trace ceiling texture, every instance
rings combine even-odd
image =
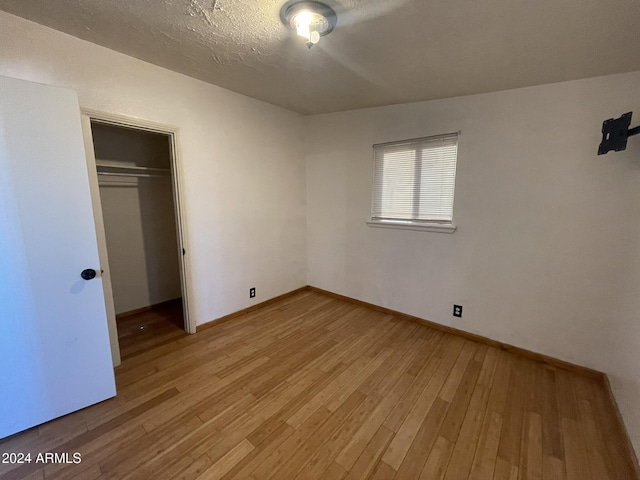
[[[143,60],[303,114],[313,114],[450,97],[640,70],[640,1],[629,0],[324,0],[339,14],[336,29],[310,50],[281,19],[282,0],[0,0],[0,9],[69,34]]]

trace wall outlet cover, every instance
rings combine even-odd
[[[462,317],[462,310],[464,308],[460,305],[455,305],[454,303],[453,312],[453,316],[456,317]]]
[[[256,295],[256,289],[257,288],[253,287],[249,289],[249,296],[250,298],[254,298]]]

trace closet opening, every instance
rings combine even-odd
[[[120,354],[122,359],[134,356],[159,343],[166,343],[190,331],[186,303],[186,290],[183,257],[185,253],[181,227],[175,159],[174,134],[134,128],[92,118],[90,122],[106,248],[106,260],[108,272],[104,277],[111,285]]]

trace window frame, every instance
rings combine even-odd
[[[455,197],[455,187],[457,172],[458,151],[460,131],[405,140],[382,143],[373,145],[373,160],[372,183],[371,208],[369,219],[366,223],[368,226],[385,228],[400,229],[446,233],[454,233],[457,228],[453,218],[453,212]],[[453,191],[451,209],[451,221],[407,219],[383,219],[374,217],[374,207],[376,200],[376,149],[387,147],[407,145],[409,151],[412,146],[417,155],[423,153],[418,151],[419,144],[428,141],[452,136],[456,136],[456,150]],[[414,216],[417,216],[416,206],[419,202],[422,183],[421,181],[412,191]],[[423,158],[415,164],[416,172],[421,173],[423,165]]]

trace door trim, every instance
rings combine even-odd
[[[190,251],[188,235],[188,230],[185,226],[186,222],[184,202],[180,193],[184,190],[182,152],[180,137],[180,129],[176,126],[158,123],[139,118],[82,108],[81,113],[92,121],[109,125],[124,127],[144,131],[168,135],[171,140],[171,168],[177,232],[180,263],[181,284],[185,322],[185,330],[190,334],[196,334],[196,323],[190,309],[191,301],[191,278],[188,257]],[[183,249],[187,251],[187,255],[182,255]],[[99,240],[106,243],[106,237]],[[104,226],[101,232],[104,236]]]

